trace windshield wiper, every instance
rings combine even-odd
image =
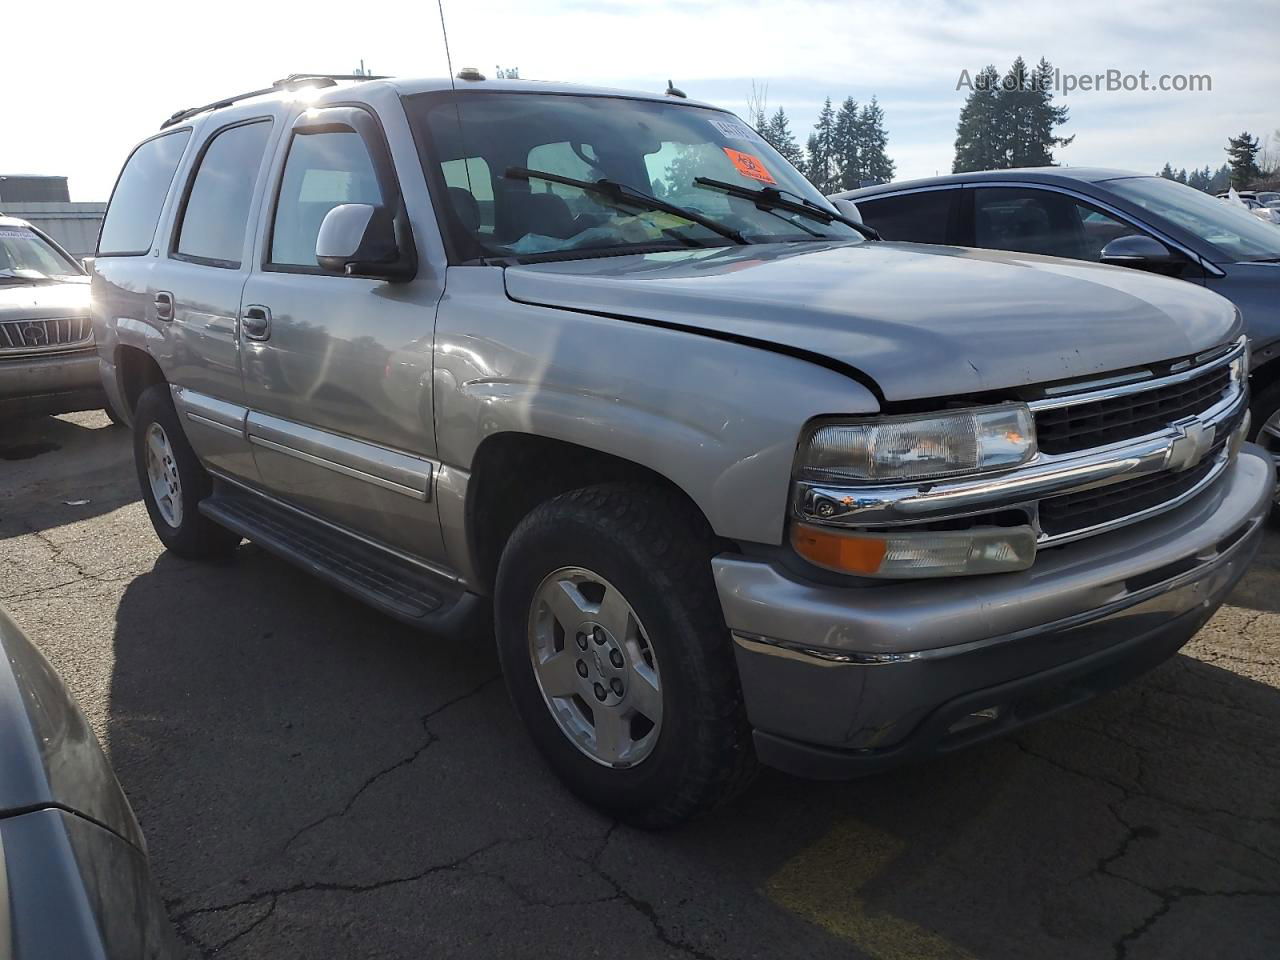
[[[735,243],[744,245],[750,242],[736,230],[694,211],[685,209],[652,196],[627,185],[604,179],[593,181],[571,178],[548,172],[513,166],[505,171],[505,178],[525,180],[535,179],[573,187],[602,196],[615,205],[668,213],[703,227]]]
[[[694,178],[694,186],[716,190],[745,199],[754,201],[762,210],[785,210],[818,220],[824,224],[838,222],[849,226],[868,239],[880,239],[878,232],[871,228],[820,206],[794,192],[776,187],[753,188],[729,182],[699,176]],[[794,201],[786,198],[783,193],[796,197]]]

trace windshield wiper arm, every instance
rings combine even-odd
[[[593,181],[571,178],[548,172],[513,166],[505,171],[505,178],[527,180],[534,179],[574,187],[603,197],[617,205],[668,213],[699,225],[735,243],[744,245],[750,242],[736,230],[694,211],[685,209],[652,196],[627,185],[604,179]]]
[[[825,224],[838,222],[851,227],[868,239],[881,239],[874,229],[826,209],[799,195],[782,188],[770,187],[753,188],[729,182],[699,176],[694,178],[694,186],[716,190],[754,202],[763,209],[769,210],[774,209],[785,210],[815,219]],[[794,201],[786,198],[784,192],[798,198]]]

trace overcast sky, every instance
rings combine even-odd
[[[1074,93],[1058,100],[1072,109],[1065,133],[1077,137],[1057,158],[1070,165],[1101,165],[1154,172],[1167,160],[1178,166],[1220,165],[1227,136],[1247,130],[1263,136],[1280,127],[1280,59],[1275,0],[1233,0],[1215,5],[1168,2],[979,3],[968,0],[797,2],[782,0],[530,0],[519,2],[444,0],[455,69],[472,64],[491,76],[495,65],[518,66],[522,76],[661,91],[669,77],[691,95],[744,113],[753,82],[767,86],[770,107],[785,106],[802,143],[824,98],[880,98],[900,179],[950,171],[957,115],[966,91],[955,89],[961,70],[1043,56],[1068,73],[1210,74],[1212,93]],[[225,0],[212,3],[74,1],[55,4],[18,3],[6,11],[2,59],[8,80],[0,139],[0,173],[66,174],[74,200],[105,200],[127,151],[176,109],[260,86],[293,71],[347,72],[362,59],[377,73],[441,77],[447,72],[435,2]]]

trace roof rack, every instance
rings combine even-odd
[[[292,90],[304,85],[332,86],[341,81],[356,81],[390,79],[386,76],[355,74],[296,73],[275,81],[268,87],[239,94],[200,106],[179,110],[166,119],[161,125],[163,129],[202,113],[222,108],[243,100],[285,90]]]

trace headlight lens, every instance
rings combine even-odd
[[[1018,466],[1030,460],[1037,452],[1033,417],[1026,404],[1014,403],[934,414],[884,417],[862,422],[821,424],[809,434],[801,454],[799,469],[801,479],[823,483],[907,481],[931,479]]]

